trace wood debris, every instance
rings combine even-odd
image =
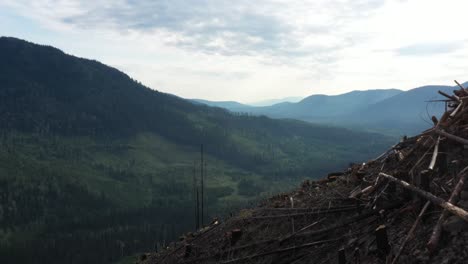
[[[406,138],[375,159],[363,164],[356,164],[344,171],[331,173],[323,179],[315,181],[307,180],[297,190],[277,195],[261,202],[259,206],[231,218],[206,227],[161,251],[148,254],[139,262],[148,264],[165,263],[172,264],[181,263],[347,263],[465,263],[468,256],[468,186],[465,182],[468,176],[468,145],[468,92],[462,87],[451,95],[439,91],[447,100],[447,112],[440,118],[432,118],[434,127],[415,137]]]

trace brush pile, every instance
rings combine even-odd
[[[406,138],[379,157],[366,163],[352,166],[343,172],[332,173],[322,180],[303,182],[299,188],[289,193],[277,195],[262,202],[257,208],[243,210],[238,215],[223,222],[215,221],[210,225],[194,233],[187,234],[178,242],[159,252],[142,255],[139,262],[148,264],[171,263],[344,263],[466,263],[468,256],[468,182],[468,137],[468,90],[461,87],[451,95],[440,92],[446,99],[447,110],[440,120],[433,116],[434,127],[417,136]]]

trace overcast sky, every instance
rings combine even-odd
[[[464,83],[468,78],[468,1],[462,0],[348,0],[313,0],[309,1],[279,0],[109,0],[72,0],[68,1],[38,0],[31,1],[15,0],[0,0],[0,35],[22,38],[37,43],[55,46],[72,55],[94,59],[118,68],[151,88],[189,98],[201,98],[213,100],[233,100],[248,102],[292,96],[305,96],[318,93],[337,94],[353,90],[390,88],[409,89],[428,84],[453,84],[454,78]]]

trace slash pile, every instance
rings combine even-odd
[[[451,95],[440,92],[446,99],[447,110],[440,119],[433,117],[434,127],[415,137],[406,138],[379,157],[364,164],[353,165],[344,172],[332,173],[322,180],[303,182],[300,187],[290,193],[280,194],[262,202],[257,208],[243,210],[238,215],[223,222],[215,221],[210,225],[194,233],[187,234],[178,242],[159,252],[142,255],[139,261],[147,264],[166,263],[376,263],[466,263],[468,256],[468,186],[465,182],[468,178],[468,90],[461,87]]]

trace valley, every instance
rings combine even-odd
[[[14,261],[24,263],[92,263],[115,262],[125,256],[153,249],[177,238],[177,234],[194,229],[194,177],[200,178],[200,144],[205,147],[205,223],[216,217],[223,217],[264,197],[286,190],[306,178],[319,178],[331,171],[342,169],[351,162],[361,162],[379,153],[396,142],[396,138],[372,133],[314,124],[293,120],[282,120],[228,112],[223,109],[194,104],[181,98],[149,89],[121,72],[98,62],[74,57],[48,46],[41,46],[18,39],[1,37],[0,84],[0,144],[0,209],[0,261],[5,264]]]

